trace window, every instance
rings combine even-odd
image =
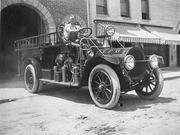
[[[149,9],[148,0],[141,0],[141,4],[142,14],[142,19],[149,19]]]
[[[130,17],[129,8],[129,0],[122,0],[120,1],[121,3],[121,16],[124,17]]]
[[[97,14],[102,14],[107,15],[107,0],[96,0],[96,10]]]

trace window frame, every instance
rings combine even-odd
[[[149,4],[149,0],[141,0],[141,16],[143,20],[150,20],[150,15]],[[143,7],[143,1],[145,2],[145,6],[147,7]],[[146,11],[144,12],[143,13],[143,8],[146,8]]]
[[[96,14],[101,15],[108,15],[108,9],[107,4],[107,0],[102,0],[104,4],[100,5],[97,4],[97,1],[99,0],[96,0]],[[99,11],[98,8],[102,8],[102,12],[97,12]]]
[[[127,17],[127,18],[130,18],[130,0],[124,0],[125,2],[122,2],[122,0],[120,0],[120,7],[121,7],[121,11],[120,11],[121,17]],[[126,4],[126,12],[122,12],[122,3]],[[122,14],[122,13],[125,13],[125,14]],[[127,14],[126,13],[127,13]]]

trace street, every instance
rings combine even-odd
[[[180,86],[179,88],[180,77],[170,77],[165,79],[163,92],[161,93],[160,97],[154,100],[143,100],[138,97],[134,91],[121,96],[121,98],[117,106],[111,110],[107,110],[96,107],[91,99],[87,88],[75,89],[69,89],[66,87],[61,87],[57,85],[46,85],[46,89],[38,94],[30,94],[24,89],[22,80],[15,80],[8,83],[0,84],[0,134],[3,135],[115,135],[125,134],[130,135],[170,135],[178,135],[180,132]],[[175,71],[174,74],[178,74]]]

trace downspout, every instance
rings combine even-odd
[[[90,27],[90,5],[89,0],[87,0],[87,17],[88,27]]]

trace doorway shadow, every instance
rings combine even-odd
[[[0,78],[0,88],[23,88],[24,86],[23,77],[14,76],[10,77],[5,76],[5,77]]]

